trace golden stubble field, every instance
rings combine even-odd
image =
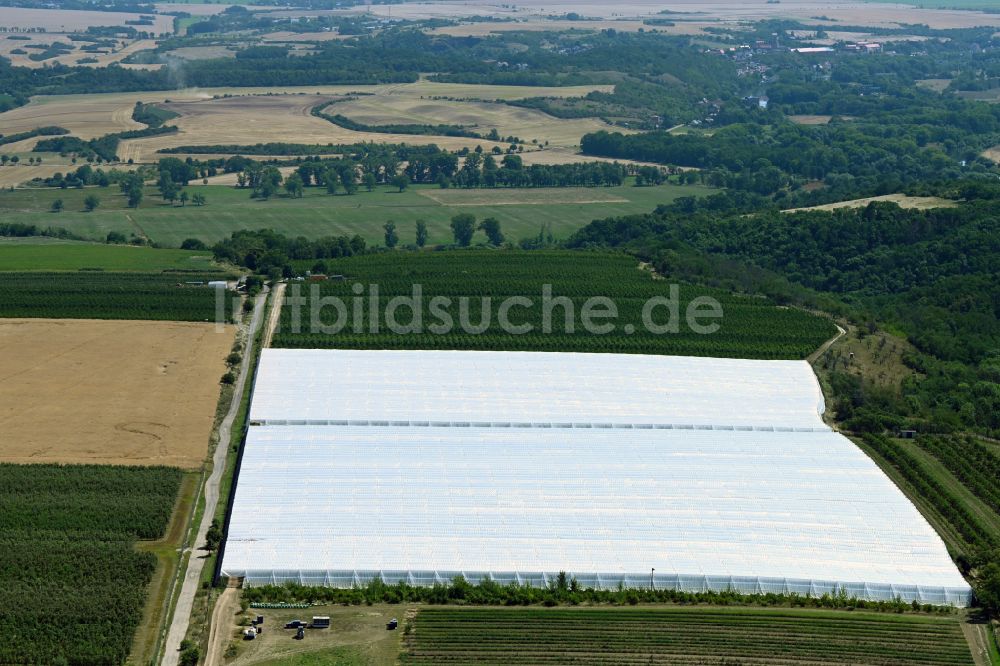
[[[469,19],[478,15],[492,15],[524,21],[532,26],[542,17],[559,17],[573,11],[587,18],[606,20],[628,20],[656,16],[664,10],[676,13],[660,16],[674,21],[679,32],[685,30],[684,23],[737,23],[769,19],[794,19],[835,26],[897,27],[906,24],[926,24],[933,28],[961,28],[988,25],[1000,25],[1000,15],[971,11],[927,9],[910,5],[886,3],[869,3],[858,0],[785,0],[778,2],[735,0],[630,0],[616,3],[599,2],[595,0],[521,0],[515,4],[500,3],[495,0],[465,0],[458,2],[438,0],[390,5],[372,5],[363,9],[376,15],[410,19],[434,18]],[[285,15],[321,15],[322,10],[290,10]],[[495,30],[508,30],[517,23],[492,23]],[[588,21],[575,21],[571,27],[588,29]],[[593,28],[598,30],[607,27],[593,20]],[[825,17],[830,20],[817,20],[813,17]]]
[[[937,197],[928,196],[924,197],[916,196],[908,196],[901,193],[893,194],[845,201],[809,207],[787,209],[781,212],[793,212],[813,210],[828,211],[845,208],[862,208],[873,202],[892,202],[904,208],[923,210],[934,208],[941,208],[954,207],[958,204],[953,201]]]
[[[406,123],[420,122],[474,124],[484,133],[496,126],[503,136],[512,134],[527,140],[549,141],[551,145],[542,160],[580,161],[573,153],[581,135],[608,126],[595,119],[559,119],[540,112],[489,102],[540,96],[579,97],[595,90],[610,91],[614,86],[539,87],[450,84],[422,80],[415,83],[368,86],[328,86],[276,88],[233,88],[35,97],[28,105],[0,114],[0,133],[9,134],[47,125],[61,126],[83,139],[144,127],[130,118],[136,101],[158,102],[182,114],[169,123],[178,126],[179,133],[122,141],[117,152],[123,161],[145,162],[158,160],[157,150],[185,145],[242,144],[273,142],[324,144],[358,143],[368,141],[384,143],[435,144],[451,150],[481,145],[486,151],[499,144],[486,140],[457,137],[403,135],[352,131],[311,115],[310,110],[320,103],[354,93],[365,95],[357,101],[334,105],[329,112],[349,114],[343,109],[352,104],[359,120]]]
[[[47,33],[45,34],[27,34],[32,38],[30,42],[12,39],[10,34],[4,36],[0,35],[0,55],[9,58],[13,66],[32,68],[40,68],[57,64],[72,66],[102,67],[119,62],[135,52],[156,48],[156,41],[147,39],[137,40],[115,40],[117,45],[106,53],[91,53],[78,48],[81,44],[70,40],[67,34]],[[15,54],[14,50],[25,50],[24,45],[29,44],[51,44],[60,43],[73,48],[63,55],[39,61],[31,60],[28,55],[37,51],[29,50],[27,54]],[[122,64],[125,68],[152,69],[160,67],[161,65]],[[80,62],[85,59],[95,59],[97,62]],[[13,36],[20,36],[14,32]]]
[[[89,27],[110,26],[125,26],[127,20],[135,20],[140,18],[140,14],[134,13],[74,10],[66,9],[11,7],[7,6],[0,9],[0,27],[5,27],[12,32],[19,30],[44,29],[48,33],[83,31]],[[152,26],[134,26],[137,30],[151,32],[156,34],[171,33],[173,29],[173,16],[156,14]],[[45,34],[38,37],[44,38]]]
[[[37,166],[20,165],[0,167],[0,188],[15,187],[37,178],[48,178],[58,173],[66,173],[75,169],[75,165],[70,165],[54,163],[45,163]]]
[[[547,141],[554,147],[576,147],[585,133],[614,129],[610,125],[596,118],[560,119],[536,110],[486,102],[464,102],[395,95],[383,96],[364,96],[328,107],[327,113],[339,113],[355,121],[370,125],[384,125],[396,123],[413,124],[449,124],[463,126],[484,134],[495,128],[504,137],[514,135],[528,142],[535,138],[541,144]]]
[[[233,344],[235,329],[230,326],[218,333],[214,324],[174,322],[25,319],[0,319],[0,461],[19,463],[73,463],[157,465],[197,468],[205,458],[219,394],[219,379],[225,370],[225,358]]]

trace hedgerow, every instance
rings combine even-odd
[[[909,611],[942,614],[950,614],[955,610],[948,606],[933,606],[899,601],[871,601],[851,597],[844,593],[834,595],[808,596],[793,594],[741,594],[731,590],[699,592],[687,592],[669,589],[631,588],[604,589],[584,588],[574,579],[561,573],[548,587],[537,587],[513,583],[504,585],[487,579],[474,585],[459,575],[446,584],[418,587],[402,582],[390,585],[377,578],[362,587],[336,588],[294,584],[257,586],[244,589],[242,598],[249,603],[299,603],[356,605],[380,603],[422,603],[439,605],[511,606],[600,604],[621,606],[653,603],[704,604],[719,606],[756,606],[843,609],[865,609],[882,612],[902,613]]]

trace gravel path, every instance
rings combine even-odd
[[[219,487],[230,445],[232,424],[239,410],[253,354],[254,338],[263,318],[267,294],[266,290],[257,297],[249,329],[239,376],[234,387],[232,402],[229,410],[219,427],[219,437],[213,460],[213,470],[206,482],[204,491],[205,509],[195,538],[188,565],[175,608],[165,644],[161,666],[174,666],[178,665],[180,645],[187,632],[194,598],[198,589],[205,558],[197,549],[205,542],[207,532],[214,517],[219,498]]]

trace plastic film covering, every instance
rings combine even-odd
[[[267,349],[262,352],[250,420],[263,424],[318,424],[529,427],[638,427],[786,429],[827,429],[822,420],[823,396],[815,376],[805,361],[770,361],[650,355],[518,352],[319,350]]]
[[[375,577],[419,585],[441,584],[460,574],[468,579],[545,585],[561,570],[575,576],[582,585],[602,588],[643,587],[654,586],[688,591],[727,590],[808,594],[841,593],[873,600],[900,599],[965,606],[971,591],[951,561],[942,541],[909,501],[860,449],[835,432],[737,429],[599,428],[525,428],[386,425],[268,425],[249,428],[222,567],[224,574],[244,577],[247,585],[293,582],[344,587],[364,584]],[[740,416],[763,399],[734,397],[719,386],[715,398],[728,406],[724,414]],[[387,394],[380,407],[390,420],[408,398]],[[790,398],[797,405],[815,404],[811,380],[796,384],[809,398]],[[662,378],[670,396],[677,381],[675,372]],[[439,387],[434,373],[423,376],[430,393]],[[351,400],[332,377],[331,385],[344,403]],[[711,365],[699,378],[720,378]],[[260,374],[257,391],[274,375]],[[298,382],[302,393],[312,390],[308,382]],[[570,389],[561,402],[573,403]],[[286,406],[295,412],[298,399]]]

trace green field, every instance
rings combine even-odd
[[[467,663],[485,664],[540,663],[577,664],[787,664],[953,665],[974,663],[958,619],[856,612],[685,607],[640,607],[624,609],[577,609],[421,608],[405,641],[406,649],[402,662],[408,664]]]
[[[177,270],[210,271],[217,268],[210,253],[171,249],[101,244],[58,240],[40,236],[24,238],[0,238],[0,271],[73,271],[95,269],[110,271],[154,271]]]
[[[193,274],[111,273],[83,271],[78,273],[60,272],[16,272],[0,273],[0,317],[23,317],[197,321],[216,321],[216,290],[203,286],[190,286],[182,283],[221,278],[218,274]],[[232,314],[232,297],[222,299],[228,322]]]
[[[679,286],[679,326],[677,332],[653,332],[642,323],[642,308],[649,298],[670,296],[671,281],[655,279],[632,258],[623,254],[563,251],[467,251],[410,253],[390,252],[327,261],[329,272],[347,278],[317,283],[293,283],[289,286],[274,346],[314,348],[424,348],[642,353],[749,358],[803,358],[836,333],[833,323],[799,310],[777,307],[763,299],[732,295],[723,291],[685,285]],[[386,327],[385,304],[394,296],[411,296],[415,283],[423,289],[422,333],[398,334]],[[345,303],[346,322],[338,333],[310,332],[312,289],[320,296],[337,296]],[[687,305],[697,296],[713,297],[721,304],[723,313],[717,332],[706,334],[696,332],[684,322]],[[613,331],[587,333],[582,324],[583,303],[591,297],[609,297],[619,312],[611,323]],[[543,331],[543,285],[551,285],[551,297],[568,296],[573,304],[573,331],[565,325],[565,308],[552,308],[550,332]],[[500,301],[513,295],[532,299],[532,306],[511,308],[510,322],[518,327],[528,323],[534,330],[520,334],[505,333],[498,323]],[[455,324],[453,332],[445,334],[429,327],[440,320],[433,315],[430,299],[443,296],[453,299],[445,308]],[[380,327],[376,333],[369,327],[370,285],[377,285],[380,293]],[[463,324],[461,297],[468,297],[465,321],[477,327],[483,320],[483,297],[491,297],[486,330],[478,334]],[[353,319],[355,286],[361,284],[365,295],[360,320]],[[340,317],[335,307],[323,307],[318,320],[329,327]],[[403,307],[394,321],[405,325],[411,321],[409,310]],[[295,333],[293,309],[300,308],[300,331]],[[652,320],[664,324],[669,315],[662,309]],[[361,332],[354,331],[355,320],[364,324]],[[301,306],[293,305],[296,298],[304,300]]]
[[[0,465],[0,545],[4,554],[0,561],[0,664],[121,664],[127,657],[134,632],[141,618],[148,584],[156,567],[155,555],[134,550],[136,539],[157,539],[163,534],[170,518],[182,475],[180,470],[160,467],[138,468],[102,466]]]
[[[510,241],[533,236],[546,224],[556,238],[564,238],[594,219],[647,212],[678,197],[702,195],[713,191],[706,187],[669,185],[657,187],[567,188],[556,190],[528,190],[487,189],[454,193],[431,186],[414,186],[402,193],[383,186],[370,193],[362,188],[356,195],[329,195],[319,188],[307,188],[302,198],[275,197],[268,201],[251,199],[248,191],[226,186],[197,186],[187,188],[188,192],[205,194],[208,204],[202,207],[164,204],[153,187],[147,187],[145,199],[137,210],[127,209],[125,199],[116,188],[56,189],[24,189],[0,192],[0,215],[5,221],[66,228],[76,235],[103,241],[109,231],[146,237],[165,246],[178,247],[185,238],[197,238],[211,244],[241,229],[271,228],[290,237],[303,236],[310,238],[359,234],[370,244],[383,243],[383,224],[390,219],[396,222],[402,244],[414,242],[414,225],[417,218],[427,221],[430,244],[452,242],[449,219],[457,213],[471,213],[478,218],[497,217]],[[471,194],[483,201],[500,198],[503,204],[471,205],[465,197],[459,204],[444,204],[435,199]],[[83,198],[94,193],[102,200],[98,209],[89,213],[83,211]],[[57,213],[49,212],[54,199],[63,199],[64,211]],[[546,202],[546,192],[559,203]]]

